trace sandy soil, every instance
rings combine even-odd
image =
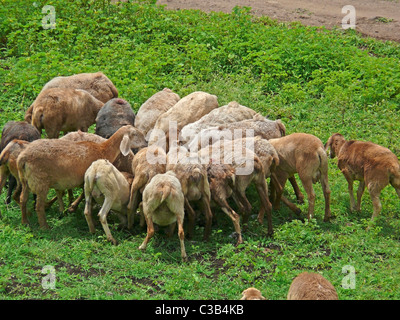
[[[400,42],[400,0],[329,0],[249,0],[158,0],[157,4],[165,4],[167,9],[199,9],[207,12],[214,11],[231,12],[235,6],[247,6],[252,8],[251,12],[256,15],[265,15],[270,17],[279,21],[299,21],[305,25],[318,26],[324,25],[329,28],[336,26],[341,27],[343,19],[347,13],[342,13],[343,6],[348,5],[352,5],[356,11],[356,30],[365,35],[384,40],[391,40]]]

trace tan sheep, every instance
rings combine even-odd
[[[44,207],[47,194],[50,188],[55,189],[57,194],[61,194],[65,190],[72,189],[83,185],[85,172],[94,161],[100,159],[106,159],[113,163],[120,153],[127,155],[131,148],[145,146],[146,142],[141,132],[131,126],[124,126],[117,131],[111,138],[102,143],[97,143],[86,141],[79,142],[67,141],[59,139],[42,139],[31,142],[20,155],[17,160],[18,175],[22,186],[21,200],[20,203],[22,215],[22,223],[28,223],[26,215],[26,204],[30,190],[37,195],[36,211],[37,211],[39,224],[41,228],[49,228],[46,220]]]
[[[78,130],[87,131],[90,126],[95,123],[96,115],[102,107],[103,103],[84,90],[64,88],[53,88],[42,91],[32,105],[32,125],[41,132],[44,128],[49,138],[58,138],[61,131],[65,133]]]
[[[181,249],[181,256],[183,261],[187,261],[187,256],[184,243],[184,231],[183,227],[184,215],[184,196],[179,179],[176,176],[173,171],[167,171],[166,173],[155,175],[143,191],[143,212],[147,226],[147,236],[139,248],[141,250],[145,250],[148,242],[154,235],[154,223],[161,226],[167,226],[175,223],[176,222],[178,226],[178,233]]]
[[[303,272],[296,277],[292,282],[287,295],[287,300],[338,300],[338,295],[333,285],[326,279],[321,275],[317,273],[313,273]]]
[[[95,233],[95,229],[92,217],[92,199],[102,206],[98,214],[100,221],[107,236],[107,240],[111,241],[115,246],[118,243],[112,235],[109,229],[107,221],[107,216],[110,210],[119,213],[120,219],[126,223],[127,208],[130,192],[130,186],[133,179],[133,175],[125,172],[121,172],[111,163],[108,160],[100,159],[92,163],[85,173],[84,184],[85,199],[86,201],[84,213],[91,233]]]
[[[240,300],[266,300],[266,298],[262,296],[262,293],[257,289],[253,287],[250,287],[242,292],[242,296]]]
[[[192,237],[194,230],[194,226],[196,214],[191,205],[190,202],[200,202],[205,216],[204,240],[208,240],[211,233],[212,215],[210,205],[211,197],[209,184],[205,165],[201,163],[197,155],[190,154],[187,149],[181,146],[173,146],[167,154],[167,160],[166,171],[173,171],[180,182],[185,199],[185,208],[188,214],[188,238]]]
[[[324,221],[328,221],[331,216],[330,207],[330,191],[328,181],[328,162],[326,153],[323,145],[320,139],[312,135],[303,133],[295,133],[280,138],[268,140],[275,149],[279,156],[279,164],[276,168],[276,176],[281,187],[284,188],[287,179],[297,173],[307,194],[309,203],[308,212],[308,219],[314,218],[315,194],[313,184],[320,180],[325,200],[325,212]],[[281,199],[288,205],[291,210],[297,214],[301,211],[295,205],[289,202],[286,198],[282,197],[282,192],[277,191],[275,199],[273,201],[275,209],[279,208],[279,203]],[[274,195],[274,191],[271,190],[271,194]]]
[[[183,143],[188,143],[198,134],[203,130],[209,128],[222,126],[226,125],[230,123],[235,123],[244,120],[248,119],[259,120],[264,120],[264,117],[253,110],[247,107],[241,105],[235,101],[231,101],[228,105],[222,106],[211,111],[202,117],[198,120],[183,127],[180,133],[180,141]]]
[[[112,82],[104,73],[100,72],[95,73],[82,73],[69,76],[62,76],[56,77],[46,83],[42,89],[42,91],[51,88],[63,88],[80,89],[85,90],[97,99],[105,103],[113,98],[118,98],[118,90]]]
[[[146,137],[150,130],[154,128],[156,122],[159,116],[167,111],[177,103],[180,99],[179,95],[175,93],[169,88],[164,88],[163,90],[156,93],[143,103],[139,109],[136,115],[135,120],[135,127],[142,131]]]
[[[166,172],[166,154],[163,148],[153,145],[152,146],[146,147],[137,152],[134,157],[132,163],[132,167],[131,171],[135,175],[131,186],[130,195],[130,200],[128,206],[128,229],[132,228],[134,221],[134,215],[141,201],[144,188],[156,174],[162,174]],[[140,226],[144,227],[144,221],[142,213],[141,214]]]
[[[347,141],[341,134],[337,133],[330,137],[325,146],[325,150],[331,149],[330,157],[333,158],[337,156],[338,160],[338,166],[348,183],[348,189],[350,196],[350,209],[359,211],[361,206],[361,199],[366,186],[368,190],[373,204],[373,210],[372,219],[374,219],[380,214],[382,207],[380,199],[381,192],[389,183],[393,186],[400,199],[400,164],[397,156],[388,149],[374,143],[354,140]],[[354,180],[360,181],[359,187],[357,193],[357,205],[355,201],[353,191],[353,184]]]
[[[167,138],[167,143],[170,134],[175,134],[170,132],[171,123],[176,123],[176,128],[178,132],[186,125],[197,120],[214,109],[218,107],[217,96],[209,94],[205,92],[198,91],[190,94],[181,99],[172,107],[167,111],[159,116],[153,129],[150,133],[149,141],[149,145],[157,143],[158,144],[163,138]],[[165,149],[168,150],[168,145]]]

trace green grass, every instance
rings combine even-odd
[[[351,30],[306,27],[297,23],[283,24],[265,17],[257,18],[249,14],[249,9],[236,7],[231,14],[202,12],[193,10],[169,11],[148,1],[111,5],[106,1],[35,1],[22,1],[0,0],[0,126],[11,120],[20,120],[45,83],[55,76],[102,70],[116,85],[122,97],[128,100],[136,111],[147,98],[167,86],[182,96],[201,90],[217,95],[220,106],[234,100],[274,119],[281,118],[289,132],[305,132],[317,135],[324,143],[333,132],[340,132],[350,139],[370,140],[388,147],[399,156],[400,152],[399,128],[400,116],[400,46],[396,43],[364,38]],[[51,230],[40,231],[35,212],[30,218],[31,226],[22,226],[19,207],[13,202],[5,206],[5,192],[0,197],[0,293],[0,299],[238,299],[245,288],[255,285],[268,299],[285,299],[291,280],[302,271],[320,272],[334,284],[341,299],[400,299],[400,222],[400,202],[392,188],[388,187],[382,193],[383,211],[377,222],[366,232],[372,212],[372,205],[367,191],[364,196],[360,213],[350,213],[346,181],[338,169],[335,160],[330,160],[331,209],[335,218],[329,223],[322,222],[324,205],[320,184],[316,185],[316,219],[304,222],[292,220],[286,206],[273,213],[274,237],[266,238],[266,227],[259,225],[254,217],[243,236],[246,243],[235,248],[232,223],[216,208],[217,219],[209,242],[202,242],[203,228],[201,222],[197,225],[194,239],[185,243],[190,262],[181,263],[178,236],[167,238],[161,229],[151,241],[146,252],[139,252],[138,248],[146,233],[137,224],[131,233],[117,229],[118,222],[109,217],[112,234],[120,243],[117,247],[109,244],[99,223],[95,235],[89,233],[81,205],[76,213],[60,217],[55,206],[46,212]],[[56,10],[56,29],[43,30],[41,7],[53,4]],[[347,265],[353,266],[356,273],[356,289],[344,289],[341,283],[346,274],[341,271]],[[41,281],[47,279],[41,270],[48,265],[55,267],[55,289],[44,289]],[[249,198],[254,205],[253,214],[257,214],[258,202],[254,190],[249,190]],[[289,197],[293,198],[292,189],[288,188]],[[34,212],[32,200],[28,206]],[[306,212],[306,204],[300,207]]]

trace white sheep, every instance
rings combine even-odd
[[[107,221],[107,216],[110,210],[120,213],[120,217],[123,221],[127,220],[123,218],[127,215],[127,206],[129,201],[130,191],[130,186],[133,179],[133,175],[119,171],[114,165],[107,160],[99,159],[92,163],[85,173],[84,182],[84,190],[86,203],[84,213],[91,233],[95,233],[95,229],[92,217],[92,199],[102,206],[98,214],[101,223],[109,241],[110,241],[116,246],[117,242],[110,232]]]

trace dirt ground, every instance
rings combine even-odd
[[[342,8],[346,5],[351,5],[355,8],[356,18],[355,22],[356,30],[365,35],[384,40],[391,40],[400,42],[400,0],[331,0],[329,1],[323,0],[221,0],[158,0],[157,4],[165,4],[167,9],[199,9],[207,12],[214,11],[231,12],[235,6],[247,6],[252,8],[251,12],[256,15],[266,15],[273,19],[280,21],[299,21],[305,25],[318,26],[325,26],[328,28],[335,26],[341,27],[343,18],[347,15],[347,12],[342,13]]]

